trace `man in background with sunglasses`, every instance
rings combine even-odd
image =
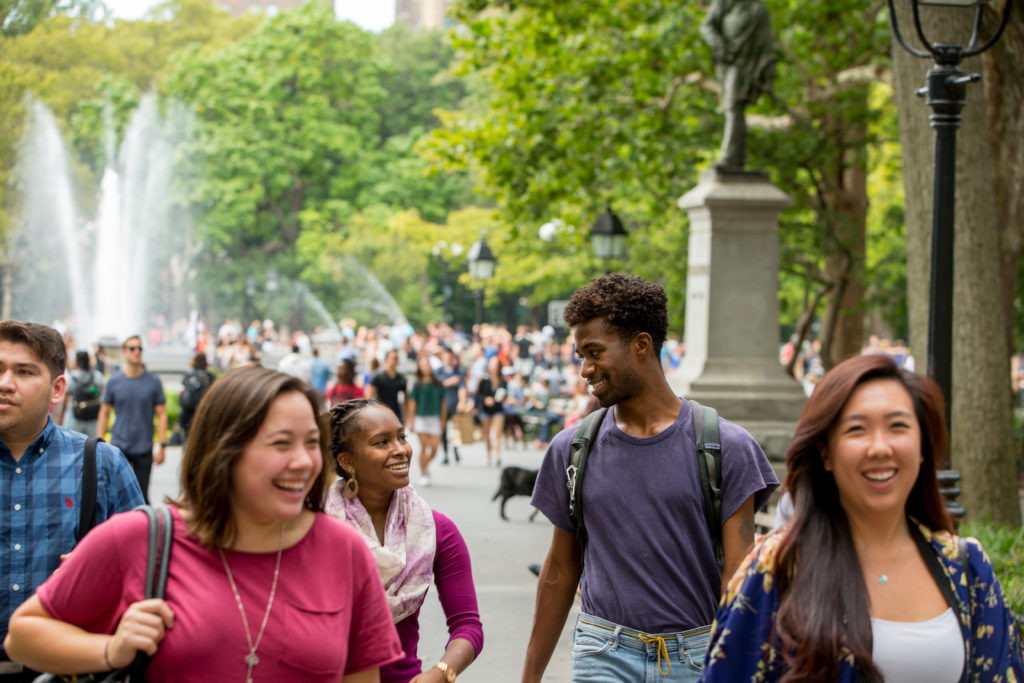
[[[123,369],[109,379],[104,389],[97,424],[97,436],[105,437],[111,408],[115,414],[110,441],[126,455],[137,478],[145,500],[149,504],[148,487],[152,465],[164,463],[168,424],[165,397],[162,383],[156,375],[147,371],[142,361],[142,339],[136,335],[126,339],[122,346]],[[155,456],[153,448],[154,426],[154,414],[157,418],[158,446]]]

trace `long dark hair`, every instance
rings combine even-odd
[[[786,457],[787,471],[785,485],[795,504],[787,533],[779,546],[776,577],[781,598],[775,626],[785,653],[793,653],[781,682],[838,681],[842,646],[846,645],[861,667],[861,672],[870,682],[883,680],[871,658],[872,644],[868,594],[848,522],[833,476],[825,469],[822,454],[830,434],[856,387],[870,380],[883,379],[898,381],[911,397],[920,428],[923,463],[905,506],[907,513],[934,530],[952,531],[952,522],[943,505],[936,476],[937,463],[945,462],[948,446],[944,401],[938,386],[928,378],[899,368],[888,355],[872,354],[847,359],[828,372],[816,386],[803,411]]]
[[[428,382],[436,386],[441,386],[441,379],[438,377],[429,361],[429,358],[425,356],[421,356],[417,361],[415,371],[416,384],[424,384]],[[429,369],[429,378],[421,369],[420,363],[424,359],[426,359],[426,363]]]

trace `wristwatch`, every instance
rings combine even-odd
[[[456,679],[457,674],[454,668],[450,667],[445,661],[440,661],[434,666],[442,672],[444,678],[447,683],[454,683]]]

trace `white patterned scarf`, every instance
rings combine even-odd
[[[416,612],[423,602],[432,579],[434,558],[436,551],[436,532],[432,512],[426,502],[409,485],[394,492],[387,514],[383,545],[379,541],[370,516],[358,497],[349,500],[343,493],[345,481],[340,478],[329,489],[326,507],[327,513],[355,527],[363,537],[375,560],[384,588],[394,624]]]

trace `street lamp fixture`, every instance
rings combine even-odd
[[[927,72],[927,85],[916,92],[920,96],[926,96],[926,103],[931,109],[931,127],[935,129],[935,143],[932,226],[931,277],[929,295],[929,319],[927,361],[928,371],[946,397],[947,425],[950,419],[952,363],[954,219],[956,171],[956,135],[961,123],[961,111],[966,103],[967,85],[980,79],[979,74],[967,74],[958,67],[962,60],[980,54],[992,46],[1000,37],[1008,23],[1013,1],[1005,0],[1002,17],[994,34],[983,45],[978,43],[986,0],[910,0],[916,34],[925,50],[915,48],[906,42],[900,30],[893,0],[888,1],[894,36],[901,46],[913,56],[933,59],[933,67]],[[925,36],[920,19],[919,5],[959,6],[965,8],[975,7],[972,35],[967,45],[944,43],[933,43]],[[965,510],[954,501],[948,501],[947,508],[954,517],[961,517]],[[938,473],[941,481],[953,483],[960,477],[952,470]],[[949,488],[950,497],[958,493],[958,489]]]
[[[479,239],[473,243],[467,256],[471,279],[483,281],[490,279],[493,276],[496,264],[496,259],[487,244],[483,235]]]
[[[610,204],[606,204],[605,211],[599,215],[591,229],[590,234],[596,256],[601,260],[620,259],[625,258],[628,232],[619,218],[611,209]]]
[[[481,282],[481,286],[476,290],[476,326],[478,331],[483,321],[484,283],[493,276],[496,264],[496,259],[486,242],[483,233],[479,239],[473,243],[467,256],[471,279]]]

